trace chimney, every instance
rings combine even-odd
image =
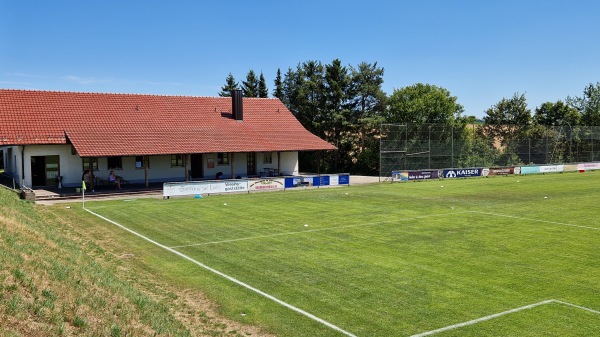
[[[238,121],[242,121],[243,119],[243,108],[242,99],[243,97],[242,90],[238,89],[236,89],[232,91],[232,113],[234,118]]]

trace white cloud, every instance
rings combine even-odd
[[[104,83],[114,82],[114,80],[110,79],[100,79],[93,77],[83,77],[71,75],[61,77],[62,81],[63,80],[74,82],[85,85],[89,84],[93,84]]]

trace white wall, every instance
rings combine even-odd
[[[234,153],[234,175],[235,176],[231,177],[231,172],[223,172],[225,176],[230,178],[234,178],[238,176],[242,177],[246,177],[247,175],[247,153]]]
[[[20,185],[21,183],[20,172],[21,174],[21,161],[20,150],[18,146],[6,146],[1,148],[3,151],[4,170],[4,174],[16,180],[16,183]]]
[[[230,156],[229,161],[230,163],[226,165],[219,165],[217,162],[217,153],[209,153],[207,154],[203,154],[203,170],[205,179],[215,179],[216,173],[221,172],[223,173],[223,178],[231,178],[231,153],[228,155]],[[212,158],[214,167],[212,168],[208,168],[208,162],[209,158]],[[243,162],[246,162],[245,157]]]
[[[257,174],[260,174],[259,175],[264,172],[265,168],[272,169],[277,169],[278,167],[278,163],[277,152],[259,152],[256,154]],[[265,158],[268,154],[270,154],[272,159],[272,163],[266,163],[264,162]]]
[[[151,182],[174,181],[183,181],[185,177],[185,167],[181,166],[171,167],[171,155],[164,155],[162,156],[149,156],[148,181]],[[144,168],[136,168],[135,163],[136,156],[129,156],[127,157],[122,157],[122,169],[108,169],[108,159],[105,157],[98,158],[98,171],[94,171],[95,176],[100,178],[107,179],[111,170],[115,172],[115,175],[120,176],[125,180],[131,183],[145,183],[145,172]]]
[[[285,175],[298,175],[299,173],[298,154],[297,150],[292,152],[281,152],[280,155],[281,166],[280,167],[280,174]]]
[[[15,179],[20,185],[21,163],[21,149],[24,148],[25,178],[23,182],[25,186],[32,187],[31,156],[42,156],[59,155],[59,173],[63,178],[62,183],[64,187],[80,187],[83,166],[81,157],[71,153],[72,145],[27,145],[25,146],[10,146],[2,147],[5,157],[11,154],[12,158],[5,158],[5,173]],[[181,181],[185,179],[185,167],[171,167],[171,155],[149,156],[148,182]],[[277,152],[272,152],[272,163],[264,163],[264,153],[260,152],[256,154],[257,174],[263,172],[264,168],[280,168],[280,175],[298,175],[298,152],[293,152],[281,152],[278,160]],[[132,183],[143,183],[145,179],[145,169],[135,168],[135,156],[122,157],[122,169],[114,170],[116,175],[121,176],[126,180]],[[231,178],[231,157],[228,165],[217,165],[217,153],[203,155],[203,170],[205,179],[214,179],[216,172],[223,172],[223,178]],[[234,159],[235,170],[233,176],[247,176],[247,170],[246,153],[237,153],[232,155]],[[110,171],[107,166],[107,157],[99,157],[98,162],[98,170],[93,172],[95,176],[106,179]],[[211,155],[214,161],[214,168],[208,168],[208,159]]]

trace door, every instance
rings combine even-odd
[[[57,178],[60,174],[59,165],[59,155],[54,155],[52,156],[32,156],[31,159],[32,181],[32,186],[57,186],[58,182]]]
[[[32,156],[31,158],[32,186],[45,186],[45,156]]]
[[[203,169],[202,154],[192,154],[190,160],[190,180],[203,178]]]
[[[247,153],[247,175],[250,176],[255,176],[256,174],[256,153],[252,152],[253,153]]]

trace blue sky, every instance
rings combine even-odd
[[[447,88],[465,108],[465,115],[483,116],[486,109],[515,93],[524,93],[532,110],[546,101],[564,100],[568,96],[581,96],[586,85],[600,81],[600,36],[598,26],[600,2],[591,0],[404,1],[326,1],[220,1],[56,0],[50,1],[0,0],[0,88],[179,95],[216,96],[230,71],[240,84],[250,69],[264,74],[271,93],[277,69],[285,70],[307,60],[317,60],[327,64],[338,57],[345,66],[356,66],[361,62],[376,63],[385,69],[383,90],[387,93],[415,83],[428,83]]]

